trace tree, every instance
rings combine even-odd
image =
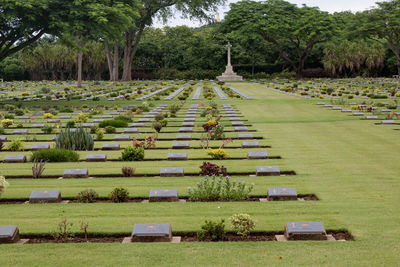
[[[66,11],[59,4],[59,0],[0,0],[0,61],[37,41],[45,34],[56,34],[60,32],[61,28],[59,23],[62,19],[62,13]]]
[[[371,39],[388,47],[395,56],[398,74],[400,75],[400,0],[393,0],[386,2],[378,2],[378,7],[361,13],[357,14],[357,20],[356,25],[362,36]]]
[[[296,71],[298,77],[301,77],[306,61],[315,46],[328,40],[334,33],[334,27],[331,15],[316,8],[310,7],[303,5],[300,9],[295,5],[282,0],[268,0],[263,2],[243,1],[236,4],[231,4],[231,9],[228,13],[224,22],[225,31],[238,31],[243,34],[258,34],[264,41],[272,44],[279,52],[280,57],[284,59],[291,68]]]
[[[206,19],[209,17],[207,13],[211,11],[215,12],[218,5],[224,3],[226,0],[198,0],[194,1],[174,0],[140,0],[139,16],[131,21],[130,29],[125,32],[124,37],[125,38],[124,43],[123,69],[122,80],[131,80],[132,64],[137,51],[139,42],[143,34],[143,32],[146,27],[151,25],[155,16],[160,16],[165,20],[174,13],[173,12],[172,8],[182,12],[184,16],[193,18]]]

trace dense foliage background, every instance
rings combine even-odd
[[[46,0],[0,0],[0,78],[7,80],[31,79],[40,80],[91,79],[129,80],[133,78],[146,79],[199,79],[214,78],[223,71],[226,63],[226,45],[229,40],[233,46],[233,63],[236,71],[247,78],[265,78],[275,73],[288,76],[307,77],[321,77],[388,76],[400,74],[400,0],[378,3],[376,8],[359,13],[343,12],[330,14],[308,6],[299,7],[283,0],[243,1],[233,4],[222,22],[210,21],[206,26],[195,28],[185,26],[157,28],[151,27],[154,17],[159,16],[166,19],[173,14],[172,8],[181,10],[186,16],[207,19],[222,1],[163,1],[143,0],[137,1],[123,0],[117,1],[99,0],[77,1]]]

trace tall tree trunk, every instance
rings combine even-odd
[[[124,61],[122,79],[124,81],[128,81],[132,80],[132,63],[137,51],[139,42],[141,38],[143,31],[145,27],[145,24],[142,24],[137,32],[132,30],[126,32],[125,35],[124,57]]]
[[[119,77],[119,44],[117,41],[114,43],[113,60],[113,64],[112,62],[113,67],[113,71],[112,73],[113,79],[114,81],[118,81]]]
[[[77,72],[77,86],[78,88],[82,88],[82,65],[83,57],[83,53],[81,50],[78,54],[78,58],[77,65],[78,69],[77,70],[78,74]]]
[[[104,41],[106,56],[108,66],[109,74],[109,80],[112,81],[113,81],[113,63],[111,53],[111,49],[110,51],[109,45],[107,40]]]

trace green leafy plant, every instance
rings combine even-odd
[[[99,125],[99,127],[104,128],[108,127],[106,126],[111,126],[117,128],[127,127],[128,126],[128,122],[124,120],[119,120],[115,119],[113,120],[106,120],[102,121]]]
[[[48,125],[44,127],[40,130],[44,133],[47,134],[51,134],[53,132],[54,128],[52,126]]]
[[[247,184],[244,182],[232,182],[229,177],[206,177],[193,188],[188,188],[188,193],[190,201],[238,201],[248,199],[250,194],[253,189],[253,184]]]
[[[206,240],[215,241],[222,241],[224,238],[226,233],[225,230],[225,222],[222,218],[220,221],[217,221],[205,220],[205,223],[201,226],[201,230],[197,235],[199,240],[202,241],[208,241]]]
[[[126,202],[129,200],[129,193],[127,189],[123,188],[114,188],[110,194],[110,198],[112,201],[117,203]]]
[[[229,218],[230,221],[233,229],[237,234],[242,236],[245,237],[253,230],[254,230],[256,223],[249,214],[234,214],[233,216]]]
[[[96,133],[96,140],[102,140],[104,138],[105,130],[104,130],[100,128],[98,128],[95,133]]]
[[[63,149],[44,149],[46,150],[42,150],[34,151],[31,156],[31,161],[40,161],[53,162],[77,162],[79,159],[79,154],[76,152],[71,150]]]
[[[40,178],[45,169],[45,166],[46,162],[42,160],[36,160],[33,162],[32,171],[32,177],[35,178]]]
[[[16,139],[12,140],[7,146],[7,149],[11,151],[19,151],[23,149],[23,143],[22,141],[18,139]]]
[[[60,131],[60,133],[55,137],[56,148],[62,149],[77,150],[93,150],[94,146],[94,142],[93,138],[89,132],[83,128],[81,127],[80,127],[73,130],[69,128]]]
[[[105,128],[105,132],[108,134],[115,133],[116,132],[116,128],[112,126],[106,126]]]
[[[67,222],[69,221],[65,218],[61,220],[61,221],[57,226],[56,230],[52,234],[54,239],[57,241],[65,242],[68,240],[72,239],[74,236],[74,235],[72,231],[73,222]]]
[[[97,192],[95,190],[91,189],[87,189],[78,193],[77,197],[78,202],[87,203],[95,203],[99,196]]]
[[[131,167],[124,166],[123,168],[122,166],[122,173],[124,177],[132,177],[134,174],[136,170],[135,168]]]
[[[122,154],[121,159],[124,161],[140,161],[144,159],[144,148],[142,147],[127,146],[122,152]]]

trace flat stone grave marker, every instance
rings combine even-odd
[[[146,122],[150,122],[150,119],[145,118],[141,118],[137,121],[139,122],[143,122],[141,123]]]
[[[353,111],[350,109],[342,109],[341,112],[347,113],[351,113]]]
[[[90,128],[95,126],[95,124],[93,123],[82,123],[82,127],[85,128]]]
[[[118,115],[121,113],[117,111],[113,111],[115,112],[110,112],[110,115]]]
[[[183,134],[185,135],[176,135],[176,140],[190,140],[192,139],[192,135],[186,134],[187,135]]]
[[[325,103],[321,102],[317,102],[316,105],[325,105]]]
[[[5,136],[0,136],[0,141],[7,141],[7,137]]]
[[[195,120],[195,118],[186,118],[185,117],[184,122],[194,122]]]
[[[332,108],[333,106],[334,105],[326,104],[323,106],[326,107]]]
[[[102,150],[119,150],[120,148],[120,144],[118,143],[107,143],[102,145]]]
[[[234,130],[235,132],[248,131],[248,127],[243,126],[241,127],[234,127]]]
[[[185,153],[168,153],[168,160],[187,160],[187,154]]]
[[[66,169],[65,168],[63,177],[66,178],[87,178],[89,174],[88,173],[88,169]]]
[[[151,114],[147,114],[142,117],[144,118],[153,118],[156,116]]]
[[[42,150],[49,149],[50,147],[50,145],[48,144],[34,144],[31,146],[31,150]]]
[[[175,149],[186,149],[190,147],[190,144],[186,142],[175,142],[172,144],[172,148]]]
[[[22,129],[17,129],[13,131],[12,134],[28,134],[28,130]]]
[[[130,140],[130,136],[128,135],[115,135],[114,138],[114,140],[119,141],[128,141]]]
[[[326,232],[324,226],[321,222],[289,222],[285,224],[284,234],[288,241],[289,240],[327,240],[327,237]]]
[[[255,148],[260,146],[259,142],[242,142],[242,148]]]
[[[107,119],[113,118],[113,116],[111,115],[102,115],[102,118]]]
[[[25,155],[5,155],[3,161],[5,163],[23,163],[27,161],[25,160],[27,160]]]
[[[69,115],[63,115],[58,117],[61,119],[70,119],[73,117]]]
[[[93,122],[96,123],[100,123],[106,120],[102,119],[93,119]]]
[[[191,127],[181,127],[180,129],[179,127],[179,132],[193,132],[193,128]]]
[[[268,200],[271,201],[282,201],[293,200],[297,200],[297,192],[295,188],[269,188],[268,191]]]
[[[229,120],[232,121],[239,121],[242,120],[238,117],[229,117]]]
[[[197,114],[197,110],[188,110],[186,114]]]
[[[366,116],[365,119],[370,120],[378,120],[379,119],[378,116]]]
[[[132,123],[131,126],[134,127],[143,127],[146,125],[143,123]]]
[[[340,107],[332,107],[332,110],[342,110],[342,108]]]
[[[152,115],[156,115],[160,112],[158,111],[150,111],[149,114]]]
[[[353,116],[364,116],[364,113],[362,112],[355,112],[354,111]]]
[[[180,125],[183,126],[190,126],[190,127],[194,126],[194,123],[192,122],[184,122]]]
[[[249,159],[264,159],[268,158],[268,153],[266,152],[248,152],[247,157]]]
[[[381,123],[382,124],[388,125],[392,124],[396,124],[395,120],[382,120]]]
[[[137,133],[138,131],[138,129],[136,128],[126,128],[122,131],[125,133]]]
[[[32,124],[31,127],[34,128],[41,128],[45,127],[45,124]]]
[[[178,190],[174,189],[156,189],[150,191],[149,200],[149,202],[171,202],[178,201]]]
[[[34,116],[43,116],[43,113],[41,112],[36,112],[31,114]]]
[[[244,125],[244,122],[240,121],[232,121],[231,124],[233,126],[240,126]]]
[[[58,119],[49,119],[48,118],[47,123],[60,123],[60,120]]]
[[[193,114],[189,114],[184,117],[189,118],[194,118],[197,116]]]
[[[256,175],[259,176],[267,176],[280,175],[280,168],[276,166],[257,166],[256,169]]]
[[[133,230],[131,240],[133,242],[170,242],[172,239],[172,235],[171,228],[170,224],[135,224]]]
[[[391,112],[391,110],[389,109],[381,109],[381,112],[386,112],[384,113]]]
[[[238,134],[237,138],[240,139],[252,139],[253,138],[253,134]]]
[[[175,176],[184,176],[184,170],[183,168],[175,167],[165,167],[160,169],[160,176],[164,177]]]
[[[28,119],[31,117],[27,116],[23,115],[25,116],[18,116],[17,119]]]
[[[61,202],[61,193],[60,191],[56,191],[53,190],[49,191],[32,191],[30,196],[29,201],[31,203],[54,203]]]
[[[106,161],[107,157],[106,154],[88,154],[86,157],[86,161],[91,162],[102,162]]]
[[[12,243],[16,243],[20,240],[19,231],[18,227],[14,226],[0,226],[0,244]]]

